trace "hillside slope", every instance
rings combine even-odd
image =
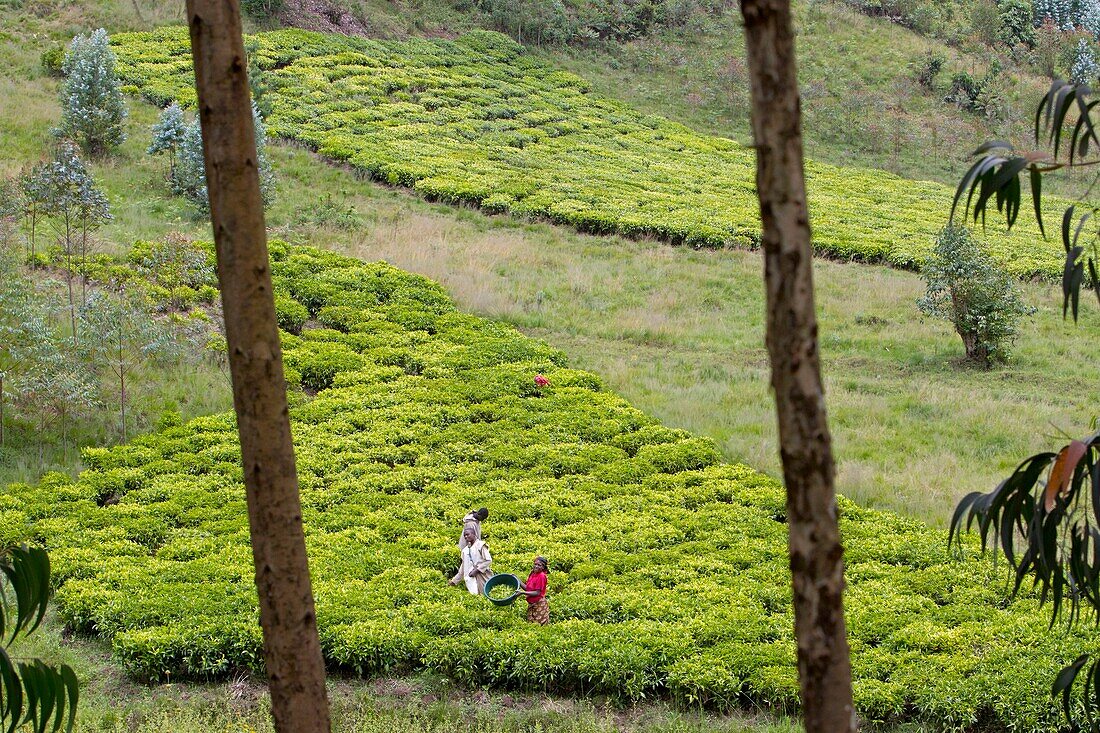
[[[437,285],[383,264],[369,264],[321,250],[272,242],[274,285],[284,304],[307,311],[315,324],[283,337],[288,379],[320,392],[292,408],[303,507],[323,648],[330,665],[360,675],[402,669],[438,671],[467,684],[605,694],[624,702],[665,695],[690,703],[795,705],[797,692],[782,486],[745,466],[722,464],[712,442],[662,426],[605,389],[596,376],[567,368],[563,354],[502,325],[460,313]],[[15,485],[0,495],[0,545],[31,538],[49,544],[58,579],[60,614],[74,628],[102,635],[133,674],[152,679],[210,678],[262,664],[235,417],[227,413],[193,420],[116,448],[87,451],[90,468],[75,481],[53,474],[37,486]],[[983,559],[951,557],[942,534],[895,515],[867,510],[840,499],[849,586],[847,601],[857,708],[866,721],[918,721],[935,728],[983,726],[1047,732],[1057,717],[1047,681],[1086,639],[1052,636],[1032,597],[1008,600],[1007,574]],[[491,508],[484,536],[492,546],[497,572],[520,572],[536,553],[550,558],[553,626],[528,625],[517,608],[498,609],[445,583],[457,561],[454,533],[469,505]]]
[[[644,115],[623,104],[590,92],[588,82],[540,62],[502,35],[476,31],[453,41],[386,42],[290,30],[251,36],[253,64],[263,70],[269,129],[391,184],[410,186],[426,197],[530,217],[542,217],[588,232],[654,237],[698,247],[755,246],[760,228],[752,151],[727,139],[700,135],[660,117]],[[875,170],[839,168],[809,161],[805,168],[816,250],[827,255],[916,269],[930,250],[951,206],[952,189],[937,184],[908,181]],[[127,87],[160,105],[172,100],[193,106],[194,88],[188,39],[182,28],[166,28],[147,34],[118,34],[113,40]],[[1059,275],[1064,257],[1059,243],[1041,240],[1036,226],[1023,224],[1010,235],[991,237],[986,248],[1011,272],[1022,277]]]

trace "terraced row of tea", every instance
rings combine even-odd
[[[797,693],[782,487],[745,466],[721,464],[711,442],[662,426],[601,387],[598,377],[567,368],[562,354],[505,326],[457,312],[441,288],[422,278],[315,249],[275,243],[273,268],[283,323],[300,332],[283,334],[289,379],[319,393],[296,392],[292,416],[323,648],[331,666],[365,674],[395,669],[432,669],[468,683],[608,694],[628,700],[663,694],[719,706],[749,702],[794,705]],[[204,678],[259,665],[261,648],[238,447],[232,413],[179,424],[120,448],[87,450],[88,470],[75,481],[55,474],[37,486],[15,485],[0,495],[0,544],[31,538],[49,546],[56,565],[60,614],[75,628],[111,639],[116,653],[137,675],[153,678]],[[870,720],[919,719],[939,727],[994,720],[1028,731],[1046,730],[1056,716],[1045,690],[1060,661],[1077,651],[1080,640],[1052,638],[1030,598],[1008,603],[1004,578],[983,560],[952,561],[942,534],[895,515],[869,511],[841,499],[850,591],[847,599],[858,711]],[[522,571],[536,552],[550,557],[552,626],[526,625],[518,608],[497,608],[444,582],[456,564],[458,519],[470,505],[492,507],[485,533],[500,571]]]
[[[727,139],[696,134],[683,126],[593,94],[584,79],[549,67],[503,35],[476,31],[453,41],[381,41],[284,29],[250,37],[251,61],[262,73],[269,130],[389,183],[411,187],[430,198],[477,205],[491,211],[546,218],[588,232],[657,237],[697,247],[756,246],[760,230],[752,151]],[[841,168],[808,162],[807,175],[817,249],[830,256],[888,263],[909,269],[920,265],[945,221],[953,193],[943,185],[905,180],[879,171]],[[113,40],[128,89],[158,104],[194,101],[193,77],[186,29],[167,28],[147,33],[120,34]],[[1042,242],[1035,227],[1022,227],[1011,236],[990,239],[991,252],[1016,275],[1057,276],[1063,260],[1057,242]]]

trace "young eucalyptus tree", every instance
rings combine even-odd
[[[20,176],[20,185],[23,201],[23,208],[22,212],[29,225],[30,230],[29,243],[31,260],[36,256],[36,241],[37,227],[43,218],[46,207],[46,194],[43,177],[44,166],[39,166]]]
[[[21,188],[17,179],[13,178],[0,178],[0,250],[7,251],[11,249],[17,232],[17,224],[22,215],[24,204]]]
[[[41,297],[37,295],[33,284],[19,272],[13,252],[0,252],[0,446],[5,443],[5,427],[9,395],[21,396],[24,380],[37,373],[43,372],[61,347],[57,334],[49,325],[48,312]]]
[[[991,547],[1005,556],[1015,573],[1015,593],[1028,581],[1041,591],[1039,604],[1051,603],[1051,626],[1063,619],[1071,625],[1087,614],[1100,619],[1100,431],[1055,450],[1026,458],[1005,481],[989,493],[971,492],[957,505],[950,527],[952,537],[976,524],[985,548]],[[1045,237],[1042,213],[1042,181],[1045,174],[1061,169],[1086,168],[1100,164],[1100,141],[1093,113],[1100,100],[1093,99],[1090,86],[1055,80],[1039,105],[1035,116],[1034,143],[1038,149],[1020,152],[1008,141],[993,141],[980,146],[973,154],[977,159],[963,177],[957,189],[951,213],[952,220],[962,202],[962,215],[983,221],[994,204],[1012,228],[1023,206],[1023,175],[1029,178],[1032,208]],[[1079,318],[1081,293],[1093,292],[1100,303],[1100,230],[1090,189],[1062,212],[1060,233],[1065,252],[1062,281],[1063,317]],[[1051,687],[1073,729],[1100,733],[1100,658],[1086,652],[1062,670]],[[1076,704],[1073,699],[1074,685],[1082,675],[1085,680]],[[1095,373],[1100,361],[1094,352],[1090,357]]]
[[[53,160],[36,168],[33,174],[42,197],[42,213],[49,217],[57,235],[57,240],[63,254],[68,293],[71,332],[74,348],[78,343],[77,309],[74,284],[77,274],[81,277],[82,291],[86,293],[83,270],[87,255],[89,242],[88,234],[112,217],[104,194],[97,188],[86,167],[77,155],[76,146],[67,141],[61,141]],[[81,268],[76,267],[79,259]]]
[[[200,121],[196,119],[185,126],[177,147],[172,168],[171,186],[174,192],[188,199],[203,213],[209,212],[209,196],[204,162]],[[251,107],[253,131],[256,142],[257,162],[262,200],[265,206],[270,205],[274,198],[275,187],[273,170],[266,154],[266,132],[260,112],[254,102]]]
[[[144,309],[138,300],[131,298],[122,290],[113,292],[102,290],[94,293],[80,312],[81,328],[88,333],[95,333],[98,338],[85,340],[82,352],[88,362],[106,368],[117,382],[120,432],[121,441],[126,442],[128,435],[126,410],[129,397],[128,380],[136,369],[153,359],[166,356],[174,344],[171,334]]]
[[[183,140],[186,129],[183,111],[175,101],[162,110],[157,122],[152,126],[152,140],[146,152],[151,155],[167,154],[169,161],[169,170],[168,177],[169,181],[174,180],[174,176],[176,161],[176,154]]]
[[[62,67],[65,78],[61,88],[62,119],[58,132],[60,136],[77,141],[86,153],[93,156],[100,156],[119,146],[125,140],[124,125],[127,112],[121,89],[121,83],[116,71],[116,57],[110,46],[107,32],[101,28],[88,35],[77,35],[69,46]]]

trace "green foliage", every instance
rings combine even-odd
[[[167,138],[169,131],[175,142],[169,179],[173,192],[184,196],[204,215],[209,209],[209,202],[200,122],[197,117],[177,131],[173,127],[161,137]],[[258,109],[253,102],[252,109],[261,193],[265,205],[269,205],[273,200],[275,188],[273,171],[266,153],[266,131]],[[170,120],[160,120],[166,125],[176,125],[175,115],[173,111]],[[149,151],[158,146],[156,137]],[[167,116],[173,105],[169,105],[165,112]]]
[[[150,155],[155,155],[167,152],[170,158],[174,162],[176,152],[183,139],[185,131],[184,117],[183,112],[177,103],[174,102],[165,107],[152,129],[152,140],[146,152]]]
[[[284,293],[275,293],[275,308],[279,328],[293,334],[298,334],[309,317],[309,311],[305,306]]]
[[[11,252],[0,252],[0,447],[6,442],[6,426],[14,415],[48,411],[45,404],[50,398],[49,388],[68,372],[65,344],[60,331],[51,324],[55,303],[46,295],[38,291],[33,282],[22,274]]]
[[[966,228],[949,226],[943,230],[938,238],[933,256],[925,263],[922,274],[927,284],[927,293],[917,302],[920,310],[929,315],[950,321],[964,342],[967,358],[985,368],[1007,359],[1010,345],[1016,334],[1019,319],[1036,311],[1022,300],[1017,283],[977,246]]]
[[[316,201],[295,210],[293,219],[298,224],[311,224],[317,226],[325,226],[345,230],[352,230],[363,227],[365,222],[353,206],[339,204],[331,193],[320,196]]]
[[[588,232],[659,238],[696,247],[756,246],[760,229],[752,150],[728,140],[696,134],[684,127],[593,94],[584,80],[550,67],[499,33],[475,32],[454,41],[384,41],[287,30],[253,36],[252,62],[265,69],[272,112],[266,121],[273,133],[292,138],[388,184],[411,186],[425,197],[529,217],[542,217]],[[809,199],[815,222],[815,243],[821,252],[843,258],[878,261],[915,269],[927,256],[950,191],[936,184],[903,180],[885,173],[808,163]],[[170,28],[142,34],[121,34],[114,38],[128,88],[161,105],[174,98],[187,107],[195,102],[189,48],[184,30]],[[1056,247],[1038,251],[1024,232],[996,247],[993,255],[1016,275],[1057,276],[1061,259]]]
[[[972,213],[974,221],[984,220],[991,204],[1004,213],[1010,231],[1016,222],[1022,205],[1021,175],[1027,171],[1035,214],[1042,232],[1042,175],[1061,169],[1093,165],[1098,161],[1087,158],[1090,148],[1094,151],[1100,146],[1100,140],[1092,114],[1096,102],[1089,99],[1092,93],[1090,86],[1056,80],[1041,101],[1035,115],[1034,137],[1037,143],[1045,143],[1049,151],[1016,155],[1011,143],[1000,140],[984,143],[972,155],[978,159],[968,170],[957,187],[950,215],[951,221],[965,193],[963,218]],[[1062,215],[1061,238],[1065,254],[1062,269],[1063,313],[1077,319],[1081,289],[1092,289],[1100,302],[1100,257],[1095,236],[1080,239],[1097,209],[1085,210],[1075,204],[1067,207]]]
[[[75,673],[69,665],[49,666],[39,660],[14,661],[6,649],[19,635],[33,633],[43,620],[50,595],[50,561],[45,549],[18,547],[0,552],[0,617],[0,669],[0,726],[9,733],[27,728],[36,733],[42,733],[73,730],[79,695],[79,686]]]
[[[956,104],[963,109],[994,119],[1000,116],[1002,103],[998,94],[999,90],[998,85],[1003,68],[998,60],[994,59],[986,73],[979,79],[964,71],[957,72],[952,76],[950,89],[944,101]]]
[[[1037,42],[1037,38],[1033,21],[1033,10],[1031,2],[1027,0],[1000,0],[998,4],[1000,19],[999,39],[1010,48],[1021,46],[1029,49],[1034,48]]]
[[[1041,453],[1027,459],[992,492],[967,494],[957,507],[951,523],[951,536],[960,535],[976,523],[980,532],[983,551],[992,548],[1004,555],[1015,574],[1013,593],[1017,594],[1028,580],[1041,589],[1040,606],[1050,601],[1052,627],[1061,619],[1069,626],[1089,616],[1100,615],[1100,498],[1100,432],[1064,446],[1058,453]],[[1063,712],[1075,731],[1100,732],[1100,720],[1095,717],[1100,708],[1100,659],[1087,652],[1062,669],[1053,683],[1052,694],[1061,699]],[[1073,700],[1073,686],[1079,676],[1084,677],[1080,702]],[[1040,477],[1050,469],[1045,485]]]
[[[126,408],[131,396],[127,388],[127,380],[136,368],[153,358],[166,358],[175,344],[170,332],[151,317],[140,299],[119,290],[118,292],[98,291],[93,293],[80,310],[81,330],[88,334],[94,334],[94,338],[85,339],[81,346],[86,362],[106,368],[118,385],[117,399],[120,413],[120,434],[123,441],[128,438]]]
[[[43,70],[49,76],[59,78],[64,78],[63,66],[66,53],[65,47],[60,46],[56,46],[47,49],[41,53],[40,64]]]
[[[69,47],[62,66],[66,78],[61,88],[62,119],[58,134],[75,140],[89,154],[95,156],[104,154],[120,145],[125,138],[124,125],[127,113],[116,68],[116,58],[110,47],[107,32],[101,28],[87,36],[81,35],[74,38]]]
[[[283,0],[242,0],[241,5],[241,10],[245,13],[255,18],[264,19],[272,17],[278,14],[282,9],[284,4]]]
[[[325,251],[271,242],[275,290],[302,304],[321,325],[282,336],[286,365],[320,392],[291,409],[323,651],[332,666],[358,675],[419,668],[447,675],[463,683],[610,695],[625,701],[660,695],[717,706],[754,703],[795,706],[797,692],[782,486],[744,466],[722,464],[712,443],[661,425],[603,389],[595,376],[566,368],[562,354],[507,327],[457,312],[439,286],[383,264],[366,264]],[[116,654],[135,674],[150,678],[213,677],[262,664],[235,419],[229,412],[173,426],[121,448],[85,450],[86,471],[76,481],[54,474],[37,486],[10,486],[0,536],[50,538],[58,570],[60,614],[70,625],[109,638]],[[941,534],[898,516],[862,509],[842,499],[857,707],[866,720],[916,719],[938,729],[1013,724],[1021,731],[1043,731],[1057,713],[1041,692],[1043,672],[1058,668],[1061,643],[1044,636],[1045,621],[1030,610],[1032,599],[1007,600],[1006,576],[980,561],[953,562]],[[551,627],[532,627],[515,607],[505,612],[445,584],[459,557],[454,546],[460,519],[470,505],[490,507],[492,520],[484,529],[499,571],[521,571],[537,553],[551,560]],[[993,622],[1013,632],[990,636]]]
[[[497,29],[508,33],[521,42],[557,44],[605,39],[629,41],[641,38],[657,30],[682,27],[689,22],[724,10],[726,6],[719,0],[572,0],[568,2],[561,0],[475,0],[472,4],[485,13]]]
[[[932,89],[936,78],[944,65],[945,59],[942,55],[929,51],[916,65],[917,82],[926,89]]]
[[[149,282],[169,290],[188,288],[197,291],[203,291],[218,286],[213,250],[208,243],[194,241],[177,234],[171,234],[160,240],[135,242],[127,256],[127,261],[133,266],[135,274]]]

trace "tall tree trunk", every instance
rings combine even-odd
[[[328,733],[330,726],[324,664],[319,641],[304,538],[280,344],[276,322],[244,48],[237,0],[186,0],[206,169],[233,389],[241,446],[266,664],[275,728],[281,733]]]
[[[77,326],[73,280],[74,275],[73,268],[73,256],[72,225],[70,219],[70,215],[65,213],[65,239],[64,250],[66,266],[66,275],[73,346],[75,350],[78,346]]]
[[[812,253],[803,167],[799,98],[789,0],[741,0],[751,78],[753,132],[757,156],[757,184],[762,220],[767,310],[767,344],[772,367],[772,384],[776,397],[781,457],[787,493],[787,514],[802,712],[807,733],[840,733],[858,730],[852,702],[850,659],[843,612],[844,566],[838,526],[834,484],[835,471],[820,374],[812,275]]]
[[[118,345],[118,368],[117,372],[120,379],[120,410],[121,440],[124,444],[127,440],[126,412],[125,410],[126,400],[126,384],[125,380],[126,372],[126,364],[124,354],[124,347],[123,324],[120,322]]]
[[[4,375],[0,372],[0,446],[4,445],[5,436],[4,431]]]

